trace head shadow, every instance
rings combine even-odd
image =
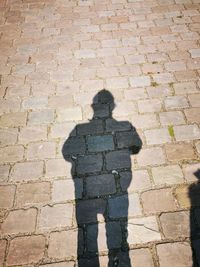
[[[71,163],[71,172],[74,183],[75,201],[75,210],[76,222],[78,226],[77,237],[78,242],[77,249],[78,267],[99,267],[101,258],[97,256],[101,251],[108,250],[108,266],[123,266],[130,267],[131,263],[129,255],[128,234],[128,215],[135,216],[135,209],[129,205],[129,200],[128,189],[132,182],[131,159],[131,155],[138,154],[142,146],[142,142],[136,130],[129,121],[118,121],[112,117],[113,110],[116,106],[113,95],[107,90],[102,90],[94,96],[91,106],[93,110],[93,117],[89,122],[76,125],[65,142],[62,148],[62,153],[65,160]],[[99,242],[98,237],[100,231],[100,236],[104,236],[105,242]],[[99,215],[104,219],[99,224]]]

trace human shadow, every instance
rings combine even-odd
[[[198,169],[194,174],[197,178],[198,179],[196,183],[191,184],[189,188],[189,195],[191,207],[190,212],[190,239],[193,256],[193,266],[191,267],[200,267],[200,169]]]
[[[127,233],[128,209],[129,205],[128,188],[132,179],[131,166],[131,160],[130,156],[139,152],[142,146],[142,142],[135,128],[127,121],[117,121],[112,116],[112,112],[115,106],[114,99],[111,93],[107,90],[103,90],[94,96],[92,106],[94,113],[93,118],[87,123],[77,125],[71,132],[69,137],[65,142],[62,149],[62,153],[65,160],[72,164],[71,173],[73,178],[75,191],[76,217],[78,228],[78,247],[77,251],[78,267],[99,267],[100,265],[98,254],[100,250],[108,249],[109,267],[113,266],[130,267],[129,248],[127,241],[128,234]],[[101,234],[98,236],[99,228]],[[99,224],[99,214],[101,218]],[[105,241],[107,248],[104,246]]]

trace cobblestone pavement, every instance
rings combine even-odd
[[[84,253],[96,251],[91,240],[97,231],[92,216],[88,216],[88,225],[83,236],[83,249],[79,251],[83,259],[77,262],[77,245],[76,198],[96,197],[92,205],[99,209],[97,218],[99,225],[98,247],[100,267],[108,267],[108,251],[106,242],[105,225],[101,206],[104,200],[96,187],[96,182],[108,183],[107,194],[111,196],[110,205],[106,207],[108,214],[113,220],[107,224],[111,234],[111,255],[117,258],[120,267],[128,267],[125,258],[123,222],[117,217],[123,209],[118,202],[112,201],[112,193],[122,190],[127,177],[120,177],[120,190],[116,186],[111,174],[104,175],[100,181],[96,176],[81,184],[81,179],[76,186],[79,190],[74,193],[74,183],[71,176],[71,164],[64,159],[62,153],[63,145],[76,125],[87,123],[93,116],[92,104],[94,96],[104,88],[112,93],[116,104],[112,117],[118,121],[127,121],[135,127],[142,142],[142,147],[138,154],[131,155],[132,171],[132,180],[128,188],[129,197],[128,228],[129,257],[132,267],[200,267],[200,187],[198,182],[200,165],[200,93],[199,89],[200,59],[199,34],[200,28],[200,0],[87,0],[83,1],[69,0],[1,0],[0,7],[0,162],[0,267],[11,266],[36,267],[96,267],[94,254]],[[103,134],[98,140],[90,138],[87,142],[88,149],[95,153],[95,145],[103,144],[113,150],[114,143]],[[121,165],[121,155],[117,154],[109,158],[112,152],[108,152],[106,160],[111,163],[108,169],[111,173],[117,169],[116,162]],[[89,160],[97,169],[101,167],[101,159],[94,156]],[[119,134],[118,144],[129,142],[129,137],[122,139]],[[91,204],[84,207],[85,214],[91,214]],[[195,253],[192,255],[191,242]],[[92,129],[99,129],[97,124]],[[83,161],[81,169],[85,170]],[[78,149],[82,147],[80,142]]]

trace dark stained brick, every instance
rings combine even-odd
[[[75,136],[77,137],[72,137],[68,139],[65,143],[63,147],[63,155],[65,156],[70,155],[68,156],[72,155],[81,154],[85,153],[86,149],[86,146],[84,137],[79,137]]]
[[[76,168],[77,174],[81,174],[94,173],[100,171],[101,171],[103,164],[103,159],[101,154],[96,154],[98,155],[91,155],[79,156],[78,158],[78,162]]]
[[[81,200],[77,202],[76,209],[76,215],[77,223],[79,224],[84,223],[97,222],[97,214],[103,214],[105,213],[106,205],[106,201],[102,199],[92,199],[90,200]]]
[[[105,175],[91,176],[86,178],[86,186],[87,196],[91,197],[95,196],[99,196],[104,195],[111,194],[116,192],[115,180],[113,175],[107,174],[103,174]]]
[[[92,120],[88,123],[77,125],[77,134],[79,135],[98,134],[103,133],[103,124],[102,120],[98,119],[94,120]]]
[[[131,129],[131,124],[127,121],[117,121],[113,119],[110,118],[106,120],[106,130],[107,132],[120,131],[126,131]]]
[[[110,152],[106,154],[106,166],[107,170],[120,169],[126,168],[130,168],[131,166],[130,154],[128,150],[119,150],[121,151],[116,151]]]
[[[89,136],[87,140],[88,146],[88,150],[91,152],[97,152],[102,151],[113,150],[114,148],[113,136],[111,135],[106,135],[102,136]]]

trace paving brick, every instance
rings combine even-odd
[[[134,64],[141,64],[146,62],[144,55],[127,55],[129,56],[125,56],[125,61],[126,63],[131,65]]]
[[[82,179],[78,179],[70,180],[72,179],[69,179],[65,180],[56,180],[53,182],[52,191],[52,201],[55,202],[60,202],[68,200],[72,200],[82,198],[83,188],[83,181]]]
[[[87,155],[78,157],[78,162],[76,168],[77,174],[80,174],[93,173],[101,171],[103,166],[103,161],[102,156],[101,154],[97,154],[95,155]]]
[[[119,222],[108,222],[105,224],[98,224],[100,225],[95,224],[89,225],[87,229],[87,244],[88,250],[92,252],[95,252],[100,251],[98,252],[106,251],[109,249],[120,248],[122,239],[121,227]],[[98,245],[97,243],[93,240],[97,240]],[[106,239],[107,236],[107,241]]]
[[[165,147],[166,154],[169,161],[176,162],[181,160],[194,159],[196,158],[196,156],[194,152],[194,148],[193,148],[192,144],[184,143],[180,143],[182,144],[166,144]]]
[[[65,94],[67,95],[57,96],[50,96],[48,100],[48,107],[51,109],[55,109],[59,107],[60,108],[64,108],[69,107],[73,105],[73,96],[69,94]]]
[[[145,89],[139,88],[134,88],[136,89],[126,90],[124,92],[125,98],[128,100],[130,100],[143,99],[147,98],[147,93],[146,95]]]
[[[27,210],[18,210],[10,211],[10,212],[4,221],[1,226],[1,234],[5,235],[6,234],[14,234],[30,232],[34,232],[35,230],[36,220],[37,214],[37,210],[33,208],[31,208]]]
[[[189,96],[188,94],[189,101],[192,107],[200,107],[200,94],[190,94]]]
[[[0,117],[0,121],[1,127],[14,127],[25,126],[26,124],[27,117],[27,113],[25,112],[16,112],[14,113],[10,113],[4,114],[1,116]]]
[[[101,198],[97,199],[83,200],[76,203],[76,219],[78,224],[94,222],[97,222],[98,220],[97,214],[104,214],[106,209],[106,202],[104,199],[99,199]]]
[[[189,163],[191,164],[186,164],[183,166],[183,170],[185,179],[189,182],[193,182],[195,181],[196,183],[197,179],[197,178],[195,174],[198,169],[200,168],[200,164],[198,163]]]
[[[111,118],[107,118],[109,119],[106,119],[106,131],[110,132],[117,131],[123,131],[130,130],[131,128],[131,124],[127,121],[121,121],[119,122]]]
[[[150,77],[148,76],[140,76],[138,77],[131,77],[130,80],[130,85],[134,87],[141,87],[150,86],[151,82],[150,81]]]
[[[126,78],[120,77],[121,78],[116,77],[115,78],[111,78],[106,80],[106,88],[111,89],[123,88],[127,88],[128,86],[128,82]]]
[[[200,57],[200,49],[192,49],[188,51],[191,53],[191,57],[193,58],[197,58]]]
[[[57,112],[57,119],[59,122],[68,121],[73,121],[82,120],[82,112],[80,107],[72,107],[74,108],[62,109],[57,109],[56,114]]]
[[[86,180],[86,188],[87,196],[90,197],[96,197],[104,195],[112,194],[116,192],[116,188],[114,176],[109,174],[103,174],[105,175],[91,176],[87,177]]]
[[[7,180],[9,174],[10,168],[10,166],[8,165],[0,165],[0,182],[8,181]]]
[[[111,135],[106,135],[102,136],[90,136],[87,138],[88,150],[88,151],[93,152],[97,152],[109,150],[114,150],[114,143],[113,136]]]
[[[43,257],[44,256],[45,244],[45,239],[42,235],[38,235],[36,236],[32,236],[20,237],[14,238],[11,242],[7,258],[7,261],[9,265],[20,265],[39,262]]]
[[[140,205],[139,198],[137,194],[132,194],[128,196],[126,193],[125,195],[114,197],[109,199],[108,205],[109,209],[109,217],[112,218],[117,218],[130,216],[134,216],[141,215],[141,210]]]
[[[171,189],[167,188],[166,189],[154,190],[147,191],[143,193],[142,193],[141,197],[142,199],[143,207],[145,214],[158,213],[158,212],[171,211],[176,209],[175,202],[173,198],[172,191]]]
[[[160,112],[162,107],[161,105],[161,101],[158,99],[154,99],[150,100],[149,99],[145,100],[139,100],[138,102],[138,106],[139,112],[143,113],[147,113]]]
[[[34,143],[28,144],[27,151],[27,160],[36,159],[55,158],[56,148],[56,143],[52,142],[41,142],[37,143]]]
[[[74,52],[75,56],[75,58],[79,58],[77,59],[84,58],[95,58],[95,51],[91,49],[80,49],[82,50],[77,50]]]
[[[159,125],[157,118],[155,114],[143,114],[141,115],[133,115],[132,118],[132,122],[134,126],[138,129],[145,129],[158,127]]]
[[[156,219],[156,217],[152,216],[150,217],[146,217],[130,219],[128,221],[128,233],[129,233],[128,237],[128,241],[129,245],[136,244],[140,244],[149,242],[157,240],[161,240],[161,236],[159,232],[158,225]]]
[[[149,249],[143,248],[139,249],[130,250],[129,253],[130,258],[132,266],[136,267],[140,267],[141,262],[143,262],[146,267],[152,267],[154,266],[152,256]]]
[[[147,142],[148,145],[160,144],[170,142],[171,140],[171,139],[169,135],[168,130],[164,128],[159,128],[161,129],[157,129],[147,130],[144,132]]]
[[[160,264],[161,267],[166,267],[170,265],[174,265],[172,266],[177,267],[179,266],[181,267],[185,266],[189,266],[192,265],[192,254],[190,246],[190,244],[186,242],[175,242],[177,243],[172,243],[160,244],[156,246]]]
[[[67,178],[71,178],[71,165],[68,163],[63,160],[65,159],[50,159],[46,161],[46,165],[45,176],[49,178],[62,177],[62,176]]]
[[[182,95],[194,93],[198,93],[198,90],[196,85],[195,82],[191,82],[193,81],[189,82],[185,82],[175,83],[173,85],[175,92],[176,95]]]
[[[52,123],[54,120],[54,111],[49,109],[50,110],[44,110],[44,109],[41,111],[33,111],[29,113],[28,118],[28,125],[33,125],[48,124]]]
[[[5,129],[0,129],[0,145],[4,146],[7,145],[12,145],[16,144],[18,133],[18,129],[14,128],[9,128]]]
[[[200,131],[197,125],[184,125],[180,126],[174,126],[174,130],[175,136],[177,141],[186,141],[195,140],[200,138]]]
[[[156,185],[159,184],[167,184],[167,185],[183,183],[184,182],[183,175],[183,174],[180,167],[177,165],[169,165],[171,166],[157,167],[152,168],[152,171],[153,179]]]
[[[151,183],[150,178],[147,171],[145,170],[135,170],[131,173],[132,172],[121,172],[120,175],[120,183],[122,190],[123,191],[129,190],[128,191],[129,193],[137,191],[145,190],[146,189],[151,188]]]
[[[59,228],[67,226],[72,226],[73,205],[74,204],[56,204],[58,205],[50,206],[45,206],[41,208],[41,213],[40,213],[38,222],[38,226],[37,226],[39,230],[46,230],[55,228]]]
[[[130,168],[131,167],[130,156],[130,152],[127,150],[119,150],[121,151],[116,151],[110,152],[106,154],[106,166],[107,170],[120,169],[126,168]]]
[[[64,261],[66,262],[61,262],[49,264],[44,264],[38,266],[42,267],[74,267],[74,262],[72,261]]]
[[[20,129],[19,135],[18,142],[22,144],[26,144],[30,142],[45,140],[47,139],[47,127],[45,126],[28,126]]]
[[[72,137],[68,138],[68,140],[64,143],[63,148],[63,155],[69,156],[67,155],[69,155],[84,154],[86,151],[86,146],[85,139],[84,137],[80,137],[76,136],[77,137]]]
[[[189,208],[191,206],[190,201],[189,195],[188,194],[189,190],[188,185],[180,185],[180,186],[176,188],[175,193],[176,198],[180,207],[183,208]]]
[[[22,107],[25,109],[42,109],[46,107],[47,107],[48,101],[48,97],[46,96],[42,96],[38,97],[30,97],[25,99],[22,103]]]
[[[170,125],[174,125],[185,124],[185,120],[182,112],[180,111],[169,111],[167,112],[161,112],[159,115],[160,121],[163,126]]]
[[[21,206],[36,204],[45,203],[49,201],[50,201],[50,183],[48,182],[40,182],[36,183],[20,184],[17,189],[16,196],[16,206],[19,207],[23,207]]]
[[[119,102],[116,108],[114,109],[113,113],[113,117],[116,118],[123,118],[131,115],[136,113],[136,106],[134,102],[130,102],[122,101],[124,102]]]
[[[185,109],[184,112],[186,116],[187,121],[190,123],[200,123],[200,108],[188,108],[190,109]]]
[[[80,135],[84,135],[99,134],[103,133],[103,125],[101,120],[92,120],[90,123],[82,124],[77,125],[77,134]]]
[[[165,97],[171,95],[172,95],[172,88],[170,86],[166,85],[157,85],[156,87],[154,86],[147,87],[146,89],[149,96],[151,98]]]
[[[183,82],[181,81],[185,82],[192,81],[197,79],[197,75],[195,71],[191,70],[186,70],[188,71],[178,71],[174,73],[176,78],[179,82]]]
[[[67,138],[70,134],[72,130],[73,128],[74,130],[75,124],[76,123],[70,122],[66,122],[62,123],[55,123],[51,126],[50,135],[51,138],[62,138],[62,137],[67,139]]]
[[[20,110],[20,101],[21,103],[20,99],[9,98],[7,99],[1,99],[0,102],[0,114],[7,113],[16,112]]]
[[[187,101],[186,97],[182,96],[173,96],[166,98],[166,100],[164,101],[166,109],[169,110],[171,109],[186,108],[189,106]]]
[[[24,147],[19,145],[20,146],[9,146],[2,148],[0,148],[0,161],[5,163],[8,162],[14,162],[21,161],[23,159],[24,153]]]
[[[152,75],[153,78],[156,83],[161,84],[165,84],[174,82],[175,80],[173,76],[173,74],[169,73],[163,73],[159,74],[156,74]]]
[[[37,162],[30,162],[16,163],[13,167],[11,171],[10,178],[11,181],[21,181],[36,180],[43,176],[43,162],[39,161]]]
[[[79,241],[79,254],[81,254],[83,250],[83,234],[81,229],[78,230],[72,230],[57,232],[52,232],[50,235],[49,245],[48,252],[48,256],[51,258],[59,259],[63,259],[67,257],[75,257],[76,259],[78,246],[77,244]],[[79,230],[79,240],[77,240],[78,232]],[[58,267],[63,267],[59,265]],[[70,242],[70,246],[69,248],[69,244]],[[68,266],[70,265],[65,265]]]
[[[155,165],[157,165],[164,164],[166,160],[162,149],[160,148],[145,148],[147,149],[142,149],[138,155],[137,156],[137,161],[140,166]]]
[[[167,71],[171,71],[171,72],[175,71],[186,70],[186,64],[184,62],[180,61],[173,61],[175,62],[165,63],[165,67]]]
[[[13,206],[15,194],[16,188],[14,185],[6,185],[4,186],[0,186],[0,204],[1,208],[12,208]]]
[[[190,233],[190,227],[189,212],[187,211],[179,211],[181,212],[165,213],[161,214],[160,219],[161,224],[165,238],[169,238],[172,239],[182,237],[189,237]]]
[[[0,264],[3,264],[6,252],[7,241],[5,240],[0,240]]]
[[[116,143],[118,148],[129,148],[130,152],[131,150],[133,154],[138,152],[140,149],[142,145],[142,142],[139,137],[136,131],[132,130],[132,131],[116,133]]]

